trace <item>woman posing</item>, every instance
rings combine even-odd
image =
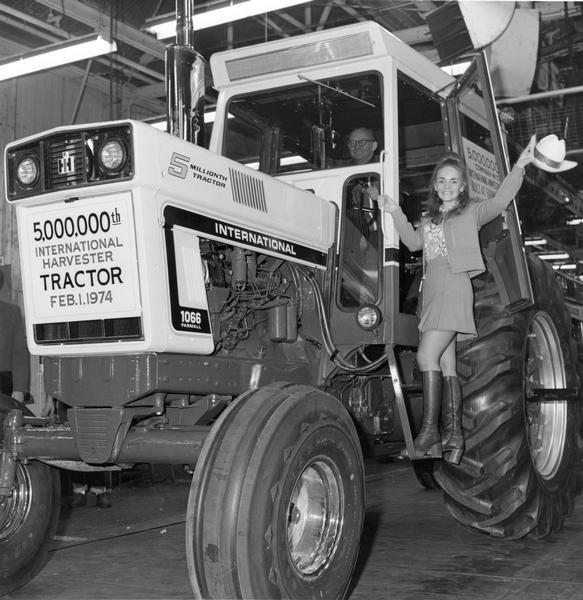
[[[485,267],[480,249],[478,232],[481,227],[502,213],[521,187],[526,166],[533,161],[535,139],[534,135],[492,199],[473,203],[468,196],[465,166],[456,154],[446,154],[435,166],[431,180],[428,212],[415,230],[395,200],[384,194],[378,196],[379,210],[389,212],[403,243],[412,251],[423,249],[424,277],[419,327],[420,339],[417,354],[417,361],[423,377],[423,421],[421,429],[414,441],[416,458],[444,456],[447,461],[458,464],[465,449],[461,423],[462,395],[456,368],[456,336],[461,339],[477,335],[473,312],[473,289],[470,279],[484,271]],[[444,407],[442,421],[444,436],[443,440],[438,429],[443,396]]]

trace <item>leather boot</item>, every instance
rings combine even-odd
[[[461,385],[457,377],[447,376],[444,380],[443,405],[442,424],[444,436],[442,440],[442,450],[444,454],[444,459],[450,463],[459,464],[465,448],[462,426],[462,394]]]
[[[421,429],[414,441],[415,454],[417,459],[429,457],[438,458],[441,456],[441,437],[439,431],[439,420],[441,409],[442,397],[443,379],[441,371],[422,371],[423,383],[423,420]]]

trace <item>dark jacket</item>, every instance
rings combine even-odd
[[[29,390],[29,358],[23,321],[20,308],[16,305],[0,301],[0,372],[12,372],[13,390],[25,392]]]
[[[478,202],[470,203],[463,213],[444,219],[443,224],[449,263],[453,273],[468,272],[469,276],[473,277],[485,271],[484,261],[481,253],[478,233],[480,228],[501,214],[516,195],[522,184],[524,173],[524,169],[515,166],[502,182],[493,198]],[[423,219],[415,230],[400,208],[391,213],[395,227],[404,244],[412,251],[423,249]]]

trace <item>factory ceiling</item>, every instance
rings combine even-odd
[[[115,38],[118,49],[116,53],[72,66],[88,85],[108,91],[113,83],[124,88],[125,93],[152,115],[165,113],[164,50],[170,40],[160,41],[145,29],[152,20],[176,10],[175,0],[0,0],[0,60],[38,48],[98,31]],[[555,111],[562,128],[569,126],[568,156],[582,163],[559,180],[560,186],[549,188],[548,182],[534,182],[533,190],[546,190],[533,200],[524,222],[529,233],[546,235],[556,247],[566,247],[572,254],[583,259],[583,226],[576,228],[565,225],[570,218],[583,215],[583,74],[583,2],[516,2],[523,8],[535,8],[540,16],[540,31],[537,61],[538,69],[555,78],[555,88],[582,88],[580,94],[564,98],[560,96],[539,101],[511,105],[518,115],[516,135],[522,145],[528,132],[528,120],[534,111],[539,119],[550,121],[548,111]],[[426,19],[427,14],[447,3],[427,0],[316,0],[305,4],[198,31],[195,35],[195,49],[207,59],[215,52],[368,20],[377,22],[435,62],[439,62],[439,56]],[[194,1],[194,16],[199,13],[229,4],[226,0]],[[209,100],[213,101],[212,81],[208,80]],[[540,91],[535,84],[531,93]]]
[[[171,40],[160,41],[145,29],[150,22],[160,16],[175,13],[175,0],[0,0],[0,55],[4,58],[44,46],[98,31],[115,38],[119,50],[110,56],[92,61],[89,74],[93,83],[101,79],[103,84],[113,77],[118,84],[125,85],[145,100],[157,101],[164,98],[164,48]],[[215,52],[366,20],[375,21],[435,61],[439,59],[425,16],[445,3],[440,1],[382,0],[318,0],[234,22],[229,25],[221,25],[198,31],[195,38],[196,49],[206,58]],[[520,3],[538,8],[543,23],[539,63],[553,61],[566,77],[572,69],[574,60],[583,49],[583,18],[580,3],[546,2]],[[194,0],[194,15],[216,8],[229,3],[225,0],[210,0],[205,2]],[[79,72],[84,73],[85,65],[79,65]]]

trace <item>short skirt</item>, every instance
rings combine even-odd
[[[419,316],[420,320],[419,327],[420,332],[431,330],[444,330],[458,332],[458,339],[465,339],[477,336],[474,315],[474,296],[471,280],[467,272],[453,273],[450,267],[447,257],[440,256],[427,262],[422,290],[422,302]]]

